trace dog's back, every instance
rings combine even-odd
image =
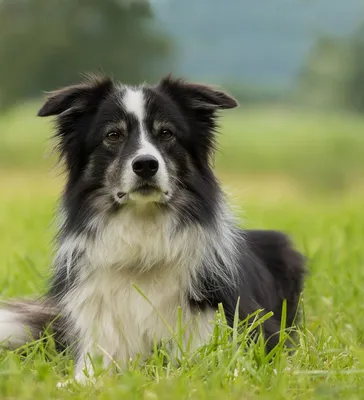
[[[285,328],[291,328],[295,323],[299,323],[299,304],[303,286],[305,271],[305,261],[303,255],[294,249],[288,236],[281,232],[270,230],[247,230],[245,235],[248,245],[255,257],[257,257],[273,278],[274,286],[273,290],[267,296],[262,296],[260,306],[267,311],[273,311],[274,315],[272,324],[267,335],[270,339],[269,346],[270,348],[277,343],[279,336],[276,332],[279,332],[282,316],[283,302],[286,301],[286,309],[285,313],[286,324]]]
[[[246,230],[245,237],[252,252],[264,265],[272,275],[274,279],[277,298],[277,305],[271,308],[280,320],[283,300],[287,301],[287,313],[286,315],[287,325],[292,325],[297,312],[297,308],[301,293],[303,289],[303,283],[305,271],[304,264],[304,256],[294,249],[288,236],[281,232],[270,230]]]

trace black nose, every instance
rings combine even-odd
[[[151,177],[155,175],[158,170],[159,166],[158,160],[154,157],[150,155],[140,155],[133,160],[132,167],[134,172],[139,176],[145,179],[151,178]]]

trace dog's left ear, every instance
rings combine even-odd
[[[158,86],[160,89],[168,94],[177,101],[184,104],[190,108],[195,109],[206,110],[231,109],[237,107],[238,105],[237,101],[232,97],[226,93],[206,85],[187,82],[181,79],[172,78],[170,75],[161,80]]]

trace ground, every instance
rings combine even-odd
[[[223,123],[222,151],[217,158],[218,174],[239,214],[242,226],[253,228],[271,228],[283,230],[291,235],[296,245],[308,258],[308,275],[303,296],[303,323],[298,333],[299,341],[296,352],[292,354],[281,348],[277,349],[275,358],[263,355],[259,345],[246,351],[240,336],[228,343],[223,320],[216,326],[214,341],[194,355],[187,355],[179,368],[162,364],[162,354],[157,351],[143,368],[136,368],[131,363],[129,373],[112,377],[104,376],[97,387],[57,389],[56,384],[72,370],[72,363],[65,355],[56,355],[51,342],[41,341],[26,349],[26,354],[4,351],[0,352],[0,397],[6,399],[94,398],[107,399],[256,399],[364,399],[364,253],[363,249],[364,225],[362,172],[364,167],[363,121],[355,117],[282,116],[277,110],[264,113],[252,112],[228,117]],[[50,127],[33,121],[32,114],[16,111],[0,118],[3,135],[0,141],[0,280],[1,296],[6,297],[38,294],[44,291],[48,267],[52,258],[53,217],[61,182],[56,170],[47,171],[50,161],[42,159],[46,135]]]

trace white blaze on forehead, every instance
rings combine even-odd
[[[123,97],[123,103],[124,107],[127,112],[135,115],[139,121],[140,125],[143,122],[145,113],[145,101],[144,96],[142,90],[138,89],[127,88],[125,93]]]
[[[159,152],[155,146],[148,140],[146,133],[144,124],[145,114],[145,100],[143,91],[140,89],[127,88],[125,93],[123,97],[123,104],[125,109],[128,113],[133,114],[137,118],[139,123],[140,133],[139,148],[137,153],[140,155],[152,155],[157,158],[160,163],[162,161],[161,156]]]
[[[129,165],[123,179],[126,187],[132,187],[135,180],[135,175],[132,171],[132,163],[134,158],[139,155],[149,155],[153,156],[158,160],[159,168],[156,177],[164,191],[169,191],[169,179],[166,164],[158,148],[152,143],[148,137],[145,124],[146,112],[146,101],[144,93],[142,89],[133,88],[127,87],[123,95],[122,102],[125,112],[132,114],[138,120],[139,128],[139,134],[138,147],[135,153],[131,157],[129,161]]]

